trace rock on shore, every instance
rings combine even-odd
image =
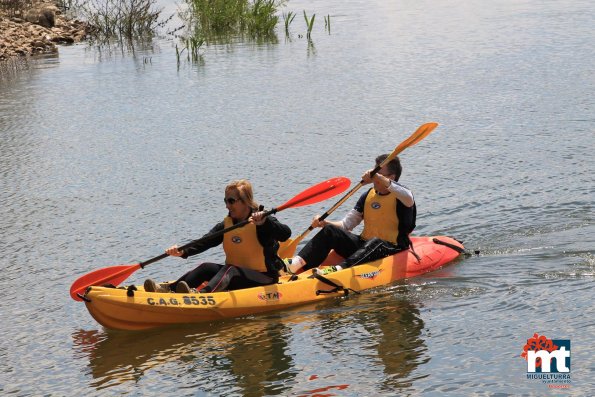
[[[84,40],[88,32],[87,24],[78,20],[66,18],[54,4],[50,3],[36,4],[21,17],[11,17],[0,15],[0,61],[13,57],[56,52],[56,45],[78,42]]]

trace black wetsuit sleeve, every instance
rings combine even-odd
[[[203,252],[209,249],[217,246],[223,243],[223,234],[216,237],[203,240],[204,237],[216,232],[218,232],[224,229],[224,224],[225,223],[221,222],[216,225],[206,234],[199,239],[198,239],[188,247],[184,249],[184,255],[182,255],[182,258],[186,258]]]
[[[286,225],[281,223],[273,216],[268,216],[263,224],[257,227],[257,232],[260,243],[265,243],[269,240],[282,241],[286,241],[291,235],[291,229]]]
[[[291,230],[287,225],[280,223],[274,216],[268,216],[263,224],[257,227],[257,237],[260,243],[263,247],[263,251],[265,259],[265,263],[267,270],[267,274],[274,278],[278,277],[278,272],[282,267],[282,263],[277,254],[279,247],[279,241],[286,241],[291,235]]]

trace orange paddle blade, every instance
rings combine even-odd
[[[72,285],[70,289],[70,296],[77,301],[83,301],[77,294],[82,295],[89,286],[97,285],[112,284],[116,286],[118,285],[131,275],[132,273],[141,268],[140,264],[136,264],[132,265],[120,265],[99,269],[78,278]]]
[[[298,245],[301,240],[300,238],[295,238],[297,239],[289,239],[284,242],[280,242],[280,246],[278,252],[278,256],[281,258],[289,258],[293,257],[296,251]]]
[[[438,123],[430,122],[422,125],[412,134],[405,140],[394,149],[393,151],[387,158],[383,164],[387,163],[394,158],[405,149],[409,147],[414,146],[430,134],[438,125]]]

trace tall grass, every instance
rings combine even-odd
[[[152,37],[155,33],[158,27],[162,26],[167,22],[159,20],[162,9],[155,8],[155,0],[81,0],[76,6],[81,15],[93,28],[90,34],[96,39],[101,40],[105,40],[113,38],[133,40],[134,39]]]
[[[209,40],[215,40],[219,38],[246,34],[253,38],[262,38],[273,37],[278,20],[277,12],[279,7],[284,4],[286,0],[187,0],[190,7],[190,13],[186,14],[185,19],[189,20],[193,29],[201,32],[201,36]]]
[[[239,39],[251,38],[261,42],[265,41],[268,43],[277,41],[275,30],[279,20],[279,9],[284,6],[287,0],[185,0],[188,6],[185,10],[180,12],[180,16],[185,23],[185,32],[178,35],[180,47],[176,47],[176,55],[179,63],[184,56],[190,61],[202,60],[201,54],[210,44],[229,44]],[[314,54],[316,50],[311,42],[311,37],[316,15],[315,13],[309,17],[304,9],[303,13],[307,28],[306,35],[309,43],[308,52]],[[296,16],[296,12],[291,11],[282,13],[286,38],[290,36],[290,26]],[[330,33],[330,14],[325,17],[325,29]],[[299,33],[297,37],[304,37]]]
[[[278,22],[277,7],[275,0],[254,0],[251,7],[248,7],[247,14],[247,32],[253,37],[266,37],[273,36],[275,28]]]

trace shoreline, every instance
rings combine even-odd
[[[58,52],[58,45],[75,43],[85,40],[89,31],[88,23],[65,16],[59,8],[52,2],[35,3],[31,8],[23,11],[23,15],[11,16],[0,10],[0,63],[16,58],[26,58],[33,55],[45,54]]]

